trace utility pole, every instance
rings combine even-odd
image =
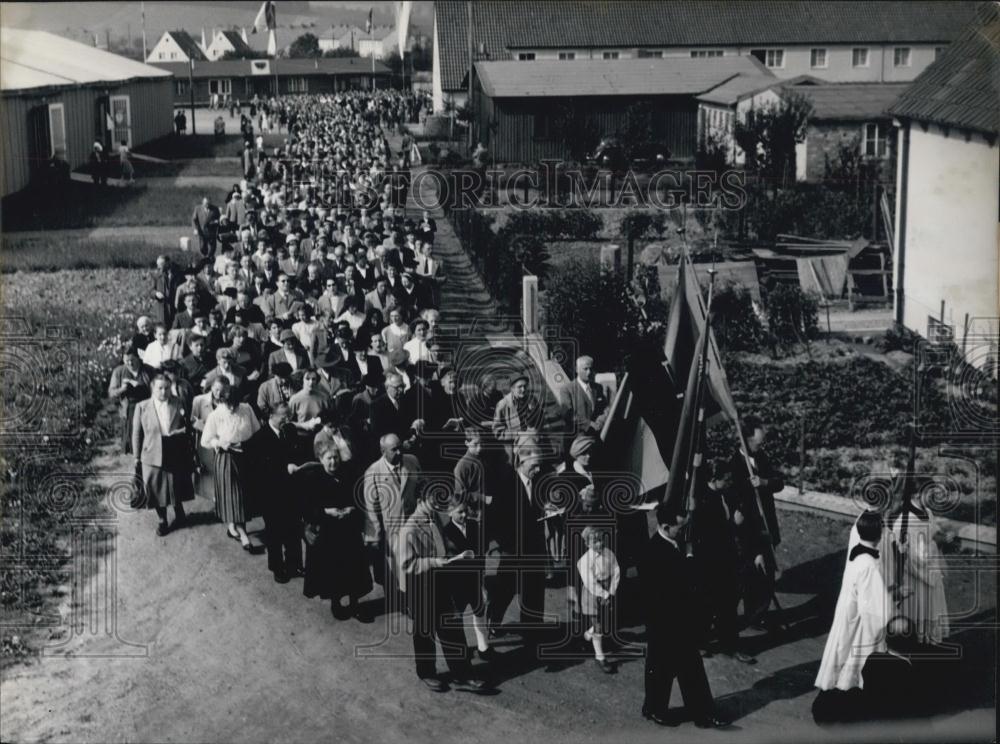
[[[472,139],[473,134],[472,127],[473,80],[474,69],[473,62],[473,33],[472,29],[473,17],[473,5],[471,0],[466,2],[467,8],[467,39],[469,70],[468,73],[468,81],[467,106],[469,113],[467,141],[470,154],[473,146]]]
[[[190,97],[191,119],[191,131],[192,135],[196,135],[195,112],[195,98],[193,80],[194,59],[189,57],[189,89]]]

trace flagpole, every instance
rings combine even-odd
[[[145,9],[144,0],[141,1],[141,17],[142,33],[143,55],[143,62],[147,61],[148,52],[147,51],[147,40],[145,20]]]

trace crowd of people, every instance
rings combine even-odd
[[[187,522],[184,505],[198,495],[211,501],[228,537],[250,554],[259,552],[246,525],[261,515],[268,569],[279,584],[302,576],[304,595],[328,600],[335,618],[372,622],[374,602],[364,600],[379,584],[386,612],[407,611],[412,618],[416,675],[432,690],[488,691],[491,683],[477,672],[500,662],[491,641],[510,631],[508,612],[518,596],[517,629],[526,648],[537,649],[554,611],[546,612],[546,589],[564,576],[576,630],[601,672],[614,673],[608,645],[615,640],[616,594],[634,566],[644,603],[647,645],[643,716],[666,726],[677,722],[666,712],[674,679],[679,683],[689,715],[702,727],[720,727],[701,657],[719,652],[748,665],[757,661],[741,647],[740,628],[766,620],[778,567],[773,555],[781,537],[772,495],[784,484],[764,453],[765,423],[747,416],[747,450],[711,460],[696,508],[699,528],[686,546],[688,515],[664,503],[655,508],[656,530],[650,538],[646,511],[614,509],[607,495],[610,474],[602,470],[600,433],[609,411],[606,391],[594,381],[593,359],[580,356],[556,425],[547,415],[546,393],[529,372],[514,372],[505,380],[478,369],[474,378],[453,367],[440,326],[443,268],[434,254],[437,226],[431,215],[407,211],[408,168],[405,153],[393,152],[387,134],[415,113],[407,94],[380,92],[284,97],[266,104],[285,129],[284,144],[271,150],[244,125],[243,178],[220,207],[205,199],[191,215],[197,260],[182,269],[161,255],[150,286],[149,307],[110,382],[109,395],[121,402],[122,448],[134,457],[145,504],[157,514],[156,534],[164,537]],[[435,639],[440,641],[450,674],[446,681],[435,672]],[[475,649],[468,649],[460,618],[470,610]],[[472,666],[473,652],[487,663]]]

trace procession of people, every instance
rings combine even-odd
[[[637,517],[609,504],[600,454],[609,396],[593,379],[593,358],[581,355],[557,425],[546,416],[546,393],[530,373],[516,372],[499,381],[478,369],[474,377],[449,364],[449,340],[438,327],[446,273],[434,253],[437,225],[429,213],[408,209],[409,152],[393,152],[388,135],[419,114],[420,102],[408,93],[379,91],[285,97],[251,105],[243,126],[242,179],[218,207],[206,199],[191,214],[196,261],[179,268],[163,255],[157,260],[145,315],[109,385],[109,395],[121,403],[123,451],[133,454],[145,505],[157,514],[156,534],[163,539],[187,523],[185,504],[196,496],[212,500],[222,531],[251,556],[263,550],[276,583],[303,578],[303,595],[328,601],[334,618],[370,623],[377,612],[410,614],[416,675],[432,691],[491,692],[490,672],[504,657],[492,648],[495,639],[515,632],[533,653],[544,647],[559,609],[546,606],[546,589],[563,582],[571,605],[576,651],[593,656],[595,673],[615,674],[617,595],[624,582],[634,582],[643,597],[647,642],[643,715],[661,726],[678,723],[668,710],[673,680],[678,681],[688,716],[701,728],[728,725],[716,710],[702,658],[717,652],[745,665],[757,662],[740,644],[741,628],[766,621],[779,569],[774,556],[781,537],[773,496],[784,484],[765,454],[766,422],[748,416],[746,449],[707,462],[708,479],[696,502],[701,526],[692,560],[685,546],[687,515],[672,505],[659,505],[644,548],[618,545]],[[870,643],[890,619],[857,599],[837,615],[863,613],[862,630],[842,636],[824,659],[820,686],[852,684],[861,672],[852,642]],[[852,551],[847,578],[860,596],[878,595],[876,531],[862,519],[862,559]],[[268,149],[252,129],[258,110],[280,123],[284,143]],[[436,673],[435,641],[440,641],[450,675]],[[943,628],[924,616],[919,628],[940,641]],[[264,521],[263,539],[257,543],[247,525],[259,515]],[[475,645],[468,648],[461,618],[468,612]],[[365,601],[378,585],[382,599]]]

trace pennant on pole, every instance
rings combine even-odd
[[[667,467],[660,453],[660,449],[652,431],[640,414],[638,402],[631,373],[626,373],[608,410],[608,415],[600,433],[603,454],[602,469],[630,474],[636,478],[642,495],[647,494],[666,485],[668,477]]]
[[[276,27],[276,12],[274,2],[268,0],[263,2],[253,23],[252,33],[262,32],[266,30],[274,30]]]
[[[396,3],[396,23],[397,39],[400,57],[403,58],[407,43],[409,22],[412,6],[412,2],[407,1]]]
[[[373,26],[373,8],[370,8],[369,13],[366,20],[366,24],[365,31],[367,34],[371,34]]]

